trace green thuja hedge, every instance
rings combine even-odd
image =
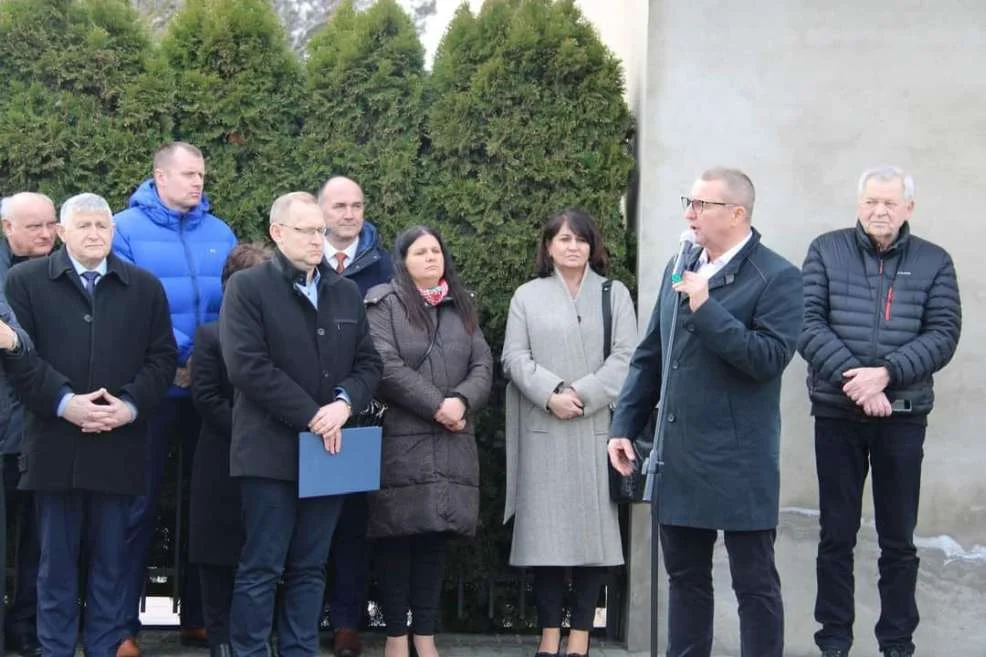
[[[534,275],[534,258],[541,225],[549,216],[569,206],[582,207],[598,219],[613,260],[612,275],[632,285],[620,204],[633,164],[624,142],[631,126],[619,65],[571,1],[529,0],[488,0],[477,17],[462,7],[454,18],[437,54],[430,82],[426,150],[422,159],[424,172],[423,215],[442,227],[464,278],[476,292],[483,316],[483,329],[497,357],[501,349],[509,300],[516,288]],[[465,577],[469,586],[485,592],[500,616],[488,619],[485,607],[470,608],[465,615],[470,630],[489,626],[532,627],[531,607],[524,616],[514,604],[518,593],[509,587],[485,588],[507,565],[511,530],[502,524],[504,480],[502,379],[498,381],[477,433],[481,458],[481,538],[467,551],[459,551],[450,562],[450,572]]]
[[[275,197],[303,185],[302,164],[307,157],[298,148],[303,119],[302,106],[303,87],[302,66],[288,46],[284,31],[268,0],[187,0],[182,10],[174,17],[160,47],[176,79],[175,137],[199,146],[206,158],[207,190],[215,214],[225,219],[242,239],[257,239],[266,234],[269,209]]]
[[[173,95],[169,74],[158,57],[136,12],[123,0],[5,0],[0,3],[0,193],[33,189],[47,193],[58,202],[80,191],[94,191],[106,197],[115,208],[123,207],[135,183],[148,169],[149,152],[166,139],[172,123]]]
[[[398,230],[418,221],[441,228],[458,267],[480,304],[484,334],[499,356],[510,295],[532,275],[536,241],[544,219],[563,208],[579,205],[598,218],[613,258],[612,275],[633,286],[621,202],[633,163],[625,143],[631,125],[619,65],[570,0],[488,0],[477,16],[462,6],[448,28],[430,74],[423,69],[423,50],[410,19],[393,0],[382,0],[360,13],[347,1],[309,44],[304,62],[290,49],[269,0],[186,0],[158,45],[151,42],[126,0],[0,0],[0,194],[32,189],[47,192],[58,201],[81,190],[101,193],[118,209],[150,170],[151,153],[162,142],[176,138],[198,145],[206,156],[208,194],[215,214],[227,220],[242,240],[264,236],[270,204],[278,194],[297,189],[313,191],[330,175],[348,175],[364,186],[368,218],[380,227],[388,246]],[[508,587],[485,588],[507,569],[510,529],[503,526],[502,381],[498,379],[491,400],[479,422],[482,498],[480,535],[454,552],[449,568],[450,584],[463,583],[463,621],[456,621],[457,590],[449,590],[449,625],[468,630],[532,627],[532,608],[523,614],[509,603],[519,595]]]
[[[308,43],[306,119],[303,135],[304,171],[311,188],[316,188],[331,175],[346,175],[362,185],[367,206],[366,217],[380,228],[385,246],[390,247],[397,232],[417,221],[417,198],[420,191],[419,160],[425,111],[424,88],[425,84],[424,53],[412,21],[395,0],[381,0],[364,12],[354,12],[352,0],[345,0],[327,26]]]

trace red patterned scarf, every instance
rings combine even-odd
[[[448,293],[448,285],[446,280],[442,278],[437,286],[425,289],[418,288],[418,290],[422,297],[429,306],[436,306],[444,300]]]

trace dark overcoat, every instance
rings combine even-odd
[[[794,354],[802,322],[802,290],[800,272],[792,264],[760,243],[757,231],[737,254],[709,280],[710,298],[693,314],[686,299],[672,290],[668,270],[644,338],[636,350],[612,420],[611,436],[637,436],[660,397],[661,376],[667,376],[666,417],[663,467],[656,491],[660,523],[672,525],[738,531],[764,530],[776,527],[778,516],[781,375]],[[672,327],[671,319],[675,304],[678,308],[677,330],[667,372],[661,372]],[[689,256],[692,267],[702,250],[696,247]]]
[[[402,297],[388,283],[371,289],[367,296],[368,314],[373,340],[383,360],[383,376],[377,396],[389,406],[384,418],[381,476],[381,489],[369,496],[368,536],[375,538],[401,536],[429,532],[447,532],[470,536],[475,535],[479,510],[479,463],[474,431],[474,412],[486,405],[492,381],[492,354],[478,326],[470,336],[451,296],[427,311],[432,327],[439,327],[432,352],[427,352],[433,330],[420,329],[409,323]],[[443,399],[460,395],[467,403],[467,424],[463,431],[452,433],[432,418]],[[428,353],[418,369],[414,367]],[[411,302],[424,303],[419,297]]]
[[[229,476],[229,466],[231,441],[233,388],[228,379],[220,348],[218,322],[199,326],[194,339],[190,390],[193,402],[202,420],[200,433],[194,456],[190,488],[189,541],[189,560],[195,563],[234,566],[238,561],[244,536],[241,514],[241,499],[239,482]]]
[[[177,354],[166,298],[161,283],[151,274],[110,254],[107,258],[107,271],[97,284],[92,298],[87,294],[64,247],[49,256],[26,262],[10,270],[6,283],[6,296],[20,323],[34,341],[36,357],[16,361],[8,370],[26,409],[24,441],[20,455],[21,489],[50,491],[83,490],[137,496],[144,491],[144,462],[147,418],[166,393],[175,373]],[[137,406],[138,420],[106,433],[86,434],[78,427],[55,414],[64,389],[84,394],[101,388],[118,397],[125,396]]]
[[[330,269],[324,260],[319,267],[318,310],[294,284],[305,280],[305,274],[292,265],[279,250],[271,261],[236,273],[228,280],[220,316],[220,345],[231,384],[235,387],[230,464],[230,476],[260,477],[286,481],[298,481],[298,433],[304,432],[320,407],[335,400],[337,387],[343,389],[351,400],[353,410],[367,406],[378,384],[382,367],[380,358],[373,346],[358,286]]]

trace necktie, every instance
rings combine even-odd
[[[335,257],[337,263],[336,268],[336,272],[341,274],[345,268],[345,262],[347,258],[347,254],[344,252],[336,252]]]
[[[100,275],[97,271],[85,271],[80,274],[84,281],[86,291],[91,298],[93,295],[96,282]]]

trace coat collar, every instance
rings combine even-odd
[[[75,268],[64,245],[48,257],[49,279],[54,280],[67,273],[75,274]],[[114,253],[110,252],[107,257],[107,267],[106,276],[113,275],[125,285],[129,285],[131,278],[123,263]],[[73,278],[78,280],[78,275]]]
[[[284,279],[292,284],[306,285],[306,274],[287,259],[285,255],[277,248],[271,261],[273,267],[280,272]],[[333,268],[329,267],[324,257],[317,267],[320,277],[319,286],[335,284],[341,277]]]
[[[876,256],[890,256],[903,249],[910,239],[909,221],[905,221],[902,225],[895,240],[885,252],[879,252],[876,247],[872,239],[866,232],[861,222],[857,219],[855,230],[855,238],[858,245],[864,250]]]
[[[759,245],[761,234],[751,225],[751,236],[743,247],[724,267],[709,279],[709,290],[732,284],[752,251]],[[696,271],[703,248],[699,246],[694,246],[688,255],[687,268],[692,271]]]

